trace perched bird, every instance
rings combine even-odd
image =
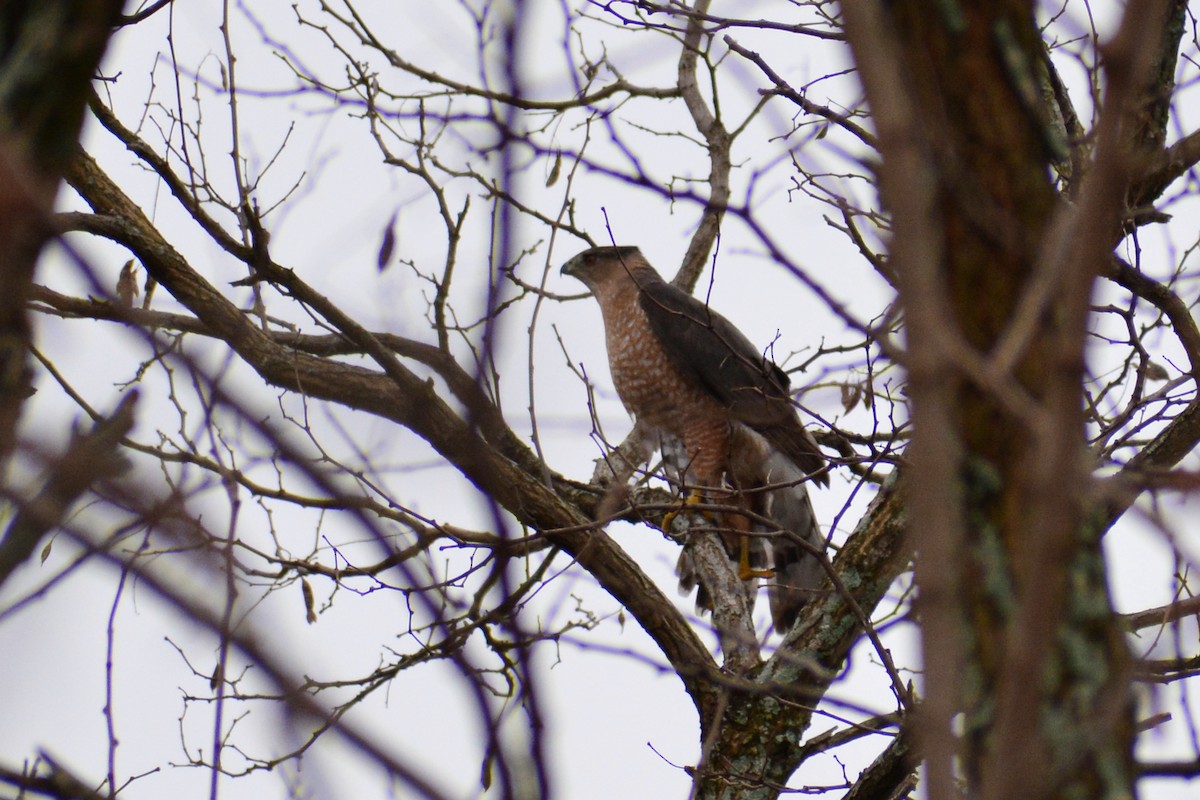
[[[826,486],[825,460],[812,436],[802,425],[789,398],[789,378],[728,321],[705,304],[662,279],[635,246],[589,248],[569,260],[560,271],[584,282],[601,307],[612,379],[625,408],[644,429],[658,434],[665,461],[688,492],[688,503],[734,504],[748,513],[717,513],[727,551],[737,562],[741,579],[770,578],[768,595],[775,629],[788,629],[823,577],[820,563],[798,540],[825,547],[804,483],[807,477]],[[685,549],[678,570],[684,592],[698,585]],[[711,609],[711,599],[701,584],[696,595],[698,609]],[[772,570],[768,570],[764,542],[770,551]]]

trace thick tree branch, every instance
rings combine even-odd
[[[701,678],[716,667],[706,649],[672,604],[631,559],[602,530],[594,530],[581,511],[570,506],[542,482],[540,470],[532,474],[495,450],[440,398],[433,387],[399,363],[366,332],[327,305],[289,271],[270,263],[258,267],[311,305],[318,306],[375,359],[387,363],[387,374],[327,359],[316,358],[285,347],[274,341],[189,266],[181,255],[162,238],[137,207],[106,176],[91,157],[80,152],[67,179],[101,217],[111,220],[107,235],[136,254],[149,274],[240,356],[270,384],[369,412],[408,427],[427,441],[470,480],[523,523],[544,532],[596,577],[602,586],[627,608],[657,643],[680,676],[703,717],[712,699]]]
[[[729,694],[727,707],[720,719],[702,720],[702,734],[706,740],[714,729],[719,732],[703,774],[699,798],[724,797],[723,789],[734,779],[745,782],[747,797],[774,797],[811,751],[801,743],[804,731],[810,726],[817,699],[823,696],[835,679],[851,647],[863,635],[856,606],[870,616],[895,579],[911,564],[911,546],[906,538],[907,516],[898,486],[898,474],[887,479],[833,563],[833,568],[849,590],[849,596],[831,591],[823,601],[809,603],[779,649],[747,685],[740,685]],[[779,697],[797,701],[781,703]]]

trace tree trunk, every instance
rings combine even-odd
[[[1109,46],[1105,121],[1075,208],[1059,202],[1050,167],[1066,159],[1069,144],[1044,104],[1045,56],[1030,3],[1012,1],[939,4],[896,2],[886,20],[877,10],[846,6],[847,25],[881,135],[883,195],[894,214],[893,256],[905,309],[914,433],[908,478],[924,640],[926,697],[917,731],[929,762],[929,796],[958,797],[955,771],[967,780],[967,795],[985,798],[1132,796],[1133,703],[1129,690],[1129,654],[1111,607],[1099,541],[1101,525],[1088,500],[1089,472],[1082,395],[1086,319],[1093,280],[1118,237],[1130,165],[1130,120],[1147,116],[1130,98],[1151,63],[1124,34]],[[952,733],[951,720],[961,714],[961,736]]]

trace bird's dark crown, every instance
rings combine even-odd
[[[633,265],[626,262],[636,258],[640,261],[644,261],[637,246],[602,246],[588,249],[579,253],[567,261],[561,269],[561,274],[579,277],[582,272],[588,271],[595,265],[615,260],[619,263],[626,263],[627,268]]]

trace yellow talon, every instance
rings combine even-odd
[[[686,510],[688,506],[693,506],[702,504],[705,501],[699,492],[688,494],[684,500],[683,507],[677,510],[671,511],[664,515],[662,523],[662,530],[668,534],[672,534],[672,524],[675,518]]]
[[[772,569],[754,569],[750,563],[750,537],[746,535],[739,535],[738,578],[743,581],[755,578],[773,579],[777,573]],[[704,498],[700,492],[694,492],[687,495],[680,509],[668,512],[664,515],[661,527],[663,531],[669,535],[673,535],[672,524],[675,518],[690,506],[702,505]],[[706,512],[701,510],[696,512],[708,516]]]
[[[775,577],[775,571],[772,569],[755,569],[750,566],[750,536],[743,535],[739,537],[740,542],[739,549],[738,576],[743,581],[753,578],[765,578],[769,579]]]

